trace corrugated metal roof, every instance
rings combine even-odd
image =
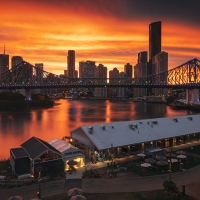
[[[33,137],[27,140],[27,141],[20,145],[29,155],[29,156],[31,159],[35,159],[39,156],[40,156],[41,153],[43,153],[48,150],[51,150],[59,154],[60,154],[60,152],[48,143],[47,142],[42,140],[38,138],[33,136]]]
[[[85,126],[81,126],[78,128],[84,132],[92,141],[96,147],[100,150],[100,149],[104,149],[111,148],[111,144],[114,147],[124,146],[132,144],[135,144],[168,138],[170,138],[200,132],[200,115],[190,115],[186,116],[170,117],[163,118],[149,119],[128,121],[107,123],[104,123],[105,129],[102,126],[102,124],[92,124]],[[130,124],[134,125],[132,126],[134,130],[131,128]],[[90,130],[92,125],[93,129],[91,132]],[[70,132],[73,133],[73,131]]]
[[[76,147],[67,142],[66,141],[55,138],[49,141],[48,142],[48,143],[64,155],[64,154],[71,153],[80,152],[80,150]]]

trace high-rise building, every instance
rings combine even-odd
[[[126,88],[124,87],[119,87],[117,90],[117,97],[120,98],[125,98],[126,96]],[[126,78],[126,73],[124,72],[120,72],[119,75],[119,83],[124,84],[125,84]]]
[[[163,51],[159,53],[154,56],[153,55],[152,62],[152,71],[153,69],[152,73],[154,74],[158,74],[164,71],[167,71],[168,69],[168,53]],[[154,88],[152,91],[155,96],[167,96],[168,90],[165,88]],[[160,77],[159,81],[158,79],[156,80],[160,82],[160,84],[168,83],[167,82],[167,77],[163,77],[163,78]]]
[[[120,83],[119,82],[119,70],[117,68],[113,68],[113,70],[110,70],[109,73],[109,83],[114,84]],[[109,87],[108,92],[108,97],[113,97],[111,98],[116,97],[117,97],[117,88],[115,87]]]
[[[68,52],[67,61],[67,65],[68,75],[70,78],[74,78],[75,76],[75,51],[73,50],[69,50]]]
[[[136,63],[143,63],[147,62],[147,51],[141,51],[143,52],[139,52],[138,55],[138,62]]]
[[[4,50],[4,54],[0,54],[0,74],[5,71],[9,69],[9,55],[5,54],[5,48]]]
[[[147,51],[142,51],[144,52],[139,52],[138,55],[138,60],[137,58],[138,63],[134,66],[134,75],[135,83],[145,83],[145,81],[146,79],[142,77],[146,77],[148,74],[148,68],[147,55]],[[145,88],[134,88],[134,97],[139,97],[148,95],[147,94],[147,89]]]
[[[148,74],[151,75],[152,73],[152,60],[153,56],[154,56],[159,53],[161,52],[161,21],[157,21],[159,22],[154,22],[149,25],[149,67]]]
[[[130,78],[131,79],[132,78],[132,74],[133,68],[131,64],[130,63],[126,63],[128,64],[124,65],[124,71],[126,74],[126,78]]]
[[[23,58],[20,56],[13,56],[11,59],[11,66],[12,68],[17,65],[23,61]]]
[[[79,62],[79,78],[94,78],[95,76],[95,72],[96,66],[94,61],[88,61],[84,62]]]
[[[107,83],[107,66],[106,68],[103,64],[99,64],[96,68],[95,73],[95,78],[97,78],[97,80],[95,80],[95,83],[98,84],[102,84]],[[107,98],[107,88],[105,87],[95,87],[94,90],[94,95],[97,97],[103,98]]]

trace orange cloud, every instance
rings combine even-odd
[[[137,53],[141,51],[148,51],[148,26],[153,20],[153,18],[141,18],[135,11],[133,15],[125,13],[126,4],[117,0],[115,6],[108,2],[102,1],[98,1],[98,6],[92,1],[83,0],[81,5],[75,1],[58,1],[56,4],[55,1],[25,1],[21,0],[16,3],[16,1],[6,1],[1,4],[0,12],[1,12],[0,18],[1,22],[0,27],[0,37],[3,51],[3,45],[6,44],[6,51],[10,56],[21,55],[24,59],[33,64],[39,62],[43,62],[45,70],[53,73],[60,74],[65,70],[67,66],[66,61],[67,51],[73,48],[76,52],[76,67],[79,61],[89,60],[93,60],[97,63],[103,63],[110,71],[114,66],[123,71],[123,66],[128,62],[135,66],[137,59]],[[194,26],[186,24],[182,22],[177,25],[176,20],[175,22],[162,18],[162,50],[169,52],[169,68],[175,67],[187,61],[187,59],[198,58],[200,49],[200,41],[198,34],[200,30]]]

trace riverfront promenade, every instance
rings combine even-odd
[[[152,190],[163,189],[162,185],[164,181],[170,179],[168,174],[159,175],[155,176],[139,177],[117,178],[109,179],[81,179],[82,171],[85,170],[85,167],[70,174],[67,174],[66,179],[67,180],[63,180],[41,183],[41,196],[45,197],[67,192],[71,188],[75,187],[82,188],[85,193],[104,193],[127,192],[150,191]],[[182,185],[185,185],[186,190],[186,194],[190,195],[200,200],[200,166],[196,166],[196,167],[183,171],[171,174],[171,180],[175,182],[181,192]],[[19,188],[5,189],[0,189],[0,199],[5,200],[12,196],[19,195],[23,197],[23,199],[28,200],[36,198],[36,194],[38,190],[38,184],[28,186],[24,186]],[[106,166],[107,162],[102,163],[94,164],[87,164],[86,169],[102,167]],[[188,147],[188,143],[187,145],[181,145],[182,148]],[[173,147],[173,150],[178,150],[178,147]],[[197,141],[196,145],[200,144]],[[194,146],[194,144],[191,145]]]

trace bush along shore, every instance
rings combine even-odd
[[[39,94],[32,94],[31,96],[32,100],[31,101],[25,100],[26,97],[21,94],[17,93],[7,92],[2,92],[4,93],[0,93],[0,110],[24,110],[32,108],[49,108],[54,106],[54,101],[49,98],[48,96]]]

